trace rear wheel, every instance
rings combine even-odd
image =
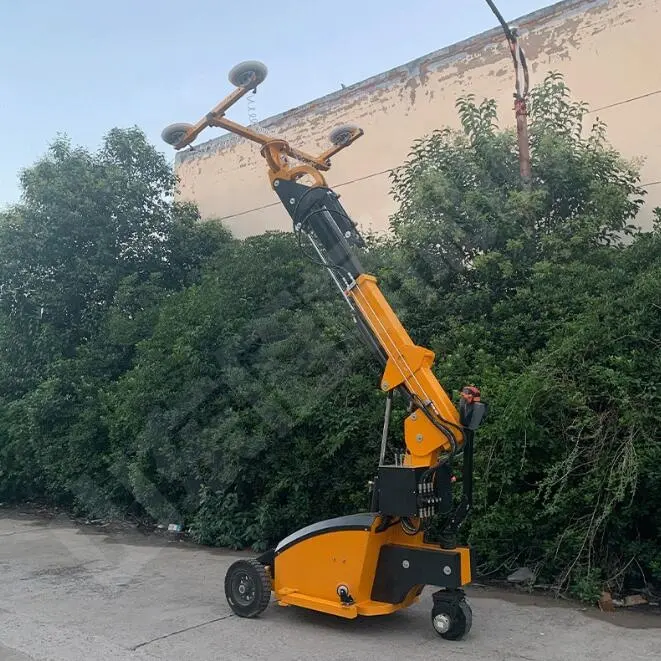
[[[255,617],[263,612],[269,604],[271,591],[271,583],[265,567],[255,559],[235,561],[229,568],[225,577],[225,593],[229,606],[236,615],[248,618]]]

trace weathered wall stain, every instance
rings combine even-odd
[[[264,132],[280,136],[306,151],[319,152],[328,147],[327,133],[338,124],[357,123],[365,130],[365,136],[348,150],[335,157],[328,179],[331,185],[341,187],[345,206],[358,222],[377,231],[387,229],[388,217],[394,210],[387,174],[377,174],[404,162],[414,141],[442,126],[458,127],[455,99],[468,93],[497,99],[501,125],[513,125],[512,96],[514,83],[510,52],[497,28],[333,93],[259,123]],[[661,78],[657,42],[661,27],[661,0],[564,0],[516,21],[535,84],[550,70],[561,70],[574,96],[598,109],[661,89]],[[181,182],[180,197],[196,201],[204,218],[222,218],[239,237],[274,229],[290,229],[290,222],[269,186],[265,165],[256,146],[229,134],[196,146],[194,150],[177,154],[176,165]],[[643,183],[661,181],[661,93],[588,115],[587,126],[597,116],[607,122],[610,141],[629,158],[644,156]],[[649,188],[648,205],[641,221],[649,223],[652,206],[661,204],[661,185]]]

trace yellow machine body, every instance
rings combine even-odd
[[[457,589],[471,582],[470,548],[462,547],[449,550],[424,542],[422,533],[408,535],[398,526],[391,526],[379,532],[381,517],[369,513],[348,516],[317,523],[302,529],[281,541],[270,560],[270,571],[274,596],[280,605],[304,607],[345,618],[384,615],[409,606],[416,602],[425,585],[435,585]],[[345,599],[340,598],[344,587]]]

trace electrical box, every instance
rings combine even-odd
[[[439,514],[446,514],[450,511],[452,504],[451,471],[448,465],[442,466],[435,471],[434,485],[429,479],[424,479],[424,474],[428,471],[427,467],[414,467],[391,465],[379,467],[376,484],[377,498],[377,509],[380,514],[398,517],[419,517],[426,518]]]
[[[380,514],[404,517],[418,517],[418,482],[425,468],[415,468],[400,466],[380,466],[378,473],[378,506]]]

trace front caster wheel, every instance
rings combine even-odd
[[[431,615],[432,625],[435,631],[443,638],[447,640],[459,640],[465,636],[470,630],[472,623],[472,611],[468,603],[463,600],[458,601],[446,601],[440,602],[434,605]]]
[[[237,616],[248,618],[255,617],[263,612],[269,604],[271,591],[271,582],[264,566],[255,559],[235,561],[229,568],[225,577],[225,593],[229,606]]]

